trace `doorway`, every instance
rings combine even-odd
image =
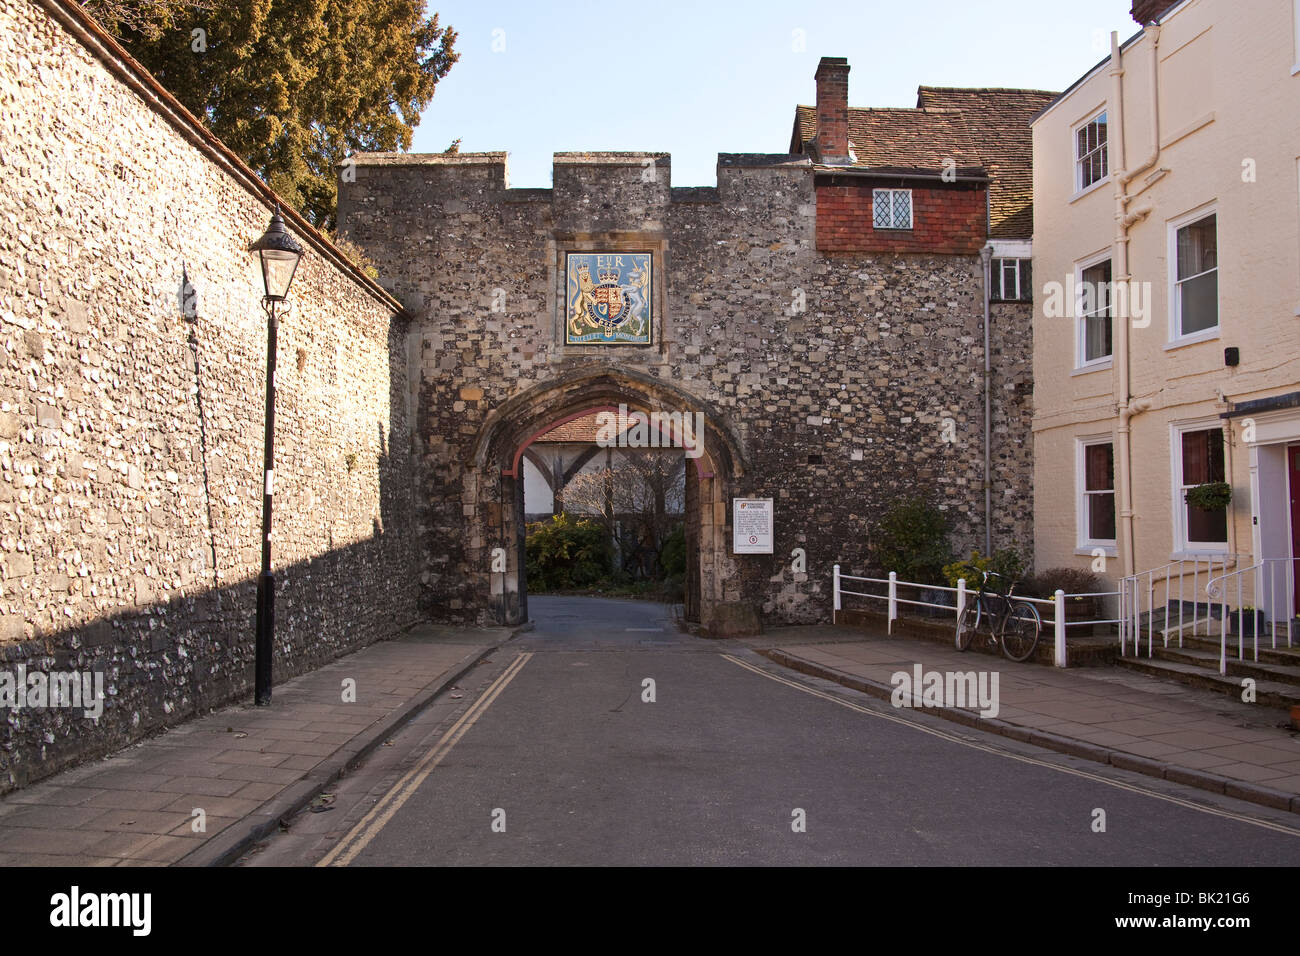
[[[488,620],[500,624],[519,624],[528,620],[524,457],[531,445],[559,423],[577,420],[596,411],[622,408],[647,414],[700,416],[691,420],[701,422],[698,448],[686,461],[685,516],[687,565],[684,582],[685,619],[709,626],[713,608],[724,601],[724,582],[735,576],[727,546],[727,506],[736,479],[743,473],[741,445],[723,419],[709,405],[673,385],[640,373],[601,366],[577,370],[518,394],[498,407],[481,429],[475,447],[475,479],[469,483],[473,505],[467,508],[470,562],[487,578]],[[493,552],[504,553],[504,566],[490,563]]]

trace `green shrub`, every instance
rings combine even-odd
[[[885,572],[894,571],[901,580],[925,584],[941,584],[944,565],[952,559],[951,546],[948,539],[948,523],[943,514],[934,506],[920,499],[911,499],[897,503],[888,510],[877,525],[874,550],[877,562]]]
[[[530,591],[535,593],[586,588],[610,578],[612,571],[612,552],[606,528],[598,522],[588,519],[576,519],[562,514],[549,520],[528,525],[526,540],[526,570]]]
[[[669,578],[685,575],[686,567],[686,551],[685,528],[684,524],[678,524],[664,540],[660,549],[659,560],[664,574]]]
[[[943,567],[942,572],[949,586],[956,587],[958,579],[964,578],[969,589],[978,589],[984,580],[982,572],[989,571],[1001,575],[1002,581],[994,580],[990,582],[992,590],[1004,590],[1017,580],[1024,572],[1023,559],[1015,549],[1001,549],[991,556],[984,556],[976,549],[967,559],[956,561]]]

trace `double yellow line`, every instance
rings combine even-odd
[[[495,700],[533,655],[529,653],[521,653],[442,737],[430,752],[395,784],[351,831],[324,857],[318,862],[316,866],[346,866],[366,847],[415,792],[446,755]]]

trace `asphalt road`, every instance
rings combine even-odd
[[[677,633],[662,604],[587,598],[529,598],[536,629],[502,648],[467,680],[460,699],[440,701],[359,774],[339,786],[337,812],[307,817],[249,861],[256,865],[314,862],[368,866],[637,864],[1066,865],[1295,865],[1300,863],[1300,824],[1290,815],[1007,741],[784,670],[731,642],[708,641]],[[1096,833],[1097,811],[1104,811],[1105,831]]]

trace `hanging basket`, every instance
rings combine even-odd
[[[1231,500],[1231,486],[1226,482],[1209,482],[1189,488],[1185,494],[1185,499],[1189,505],[1203,511],[1211,512],[1225,509]]]

